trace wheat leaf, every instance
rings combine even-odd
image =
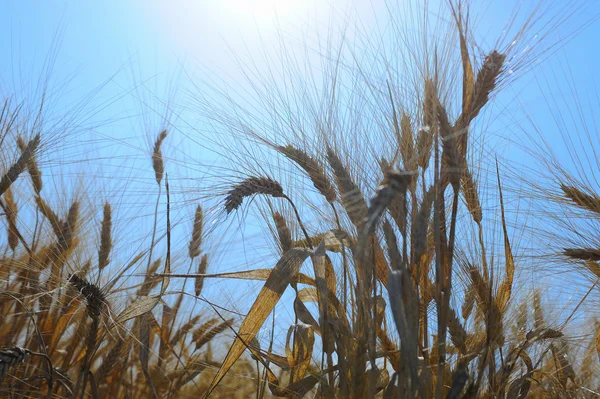
[[[220,381],[246,349],[247,345],[256,335],[287,287],[292,281],[293,277],[298,274],[301,265],[313,251],[306,249],[292,248],[283,255],[274,267],[243,322],[233,343],[219,370],[208,388],[204,397],[208,397]]]
[[[138,299],[126,307],[116,318],[114,323],[115,325],[120,324],[137,317],[141,315],[151,311],[160,301],[160,296],[143,296]]]

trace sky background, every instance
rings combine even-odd
[[[94,187],[87,194],[91,202],[111,197],[125,222],[146,216],[143,227],[150,227],[156,190],[149,157],[154,139],[162,127],[162,118],[167,116],[176,128],[165,144],[167,171],[176,169],[178,197],[173,209],[175,222],[182,222],[177,234],[188,234],[191,227],[196,182],[207,176],[206,164],[223,166],[223,162],[195,133],[209,131],[194,111],[193,84],[201,88],[204,82],[196,77],[205,71],[228,82],[239,82],[240,96],[246,83],[238,64],[251,63],[259,71],[268,67],[260,58],[261,50],[277,48],[282,30],[291,47],[327,37],[328,32],[342,27],[344,21],[360,22],[367,33],[382,28],[379,22],[386,9],[383,1],[337,0],[333,12],[329,2],[314,0],[133,1],[110,1],[99,2],[71,1],[25,1],[3,2],[0,17],[0,52],[0,88],[22,100],[39,96],[38,83],[48,77],[52,95],[48,113],[52,115],[76,114],[76,145],[60,139],[44,158],[42,166],[52,171],[55,193],[84,191],[83,187]],[[504,157],[530,167],[537,167],[527,157],[522,146],[526,140],[520,127],[527,126],[523,106],[560,158],[566,156],[555,121],[547,108],[561,108],[560,99],[568,102],[573,86],[581,98],[595,95],[595,75],[600,58],[600,24],[596,22],[567,43],[539,68],[528,72],[501,94],[493,104],[502,116],[489,122],[490,133],[517,143],[512,147],[505,139],[496,150]],[[516,2],[477,3],[479,23],[475,35],[483,50],[491,50],[497,35]],[[149,235],[134,238],[140,224],[116,226],[117,248],[142,248]],[[252,295],[260,285],[231,286],[215,284],[209,291],[220,293],[224,305],[240,296]],[[237,269],[258,266],[243,243],[241,249],[220,248],[219,260],[239,261]],[[599,3],[588,1],[586,12],[576,14],[563,29],[564,36],[589,22],[600,13]],[[251,225],[241,235],[247,240],[264,234],[264,228]],[[219,246],[222,236],[207,239],[209,245]],[[74,178],[79,188],[60,183]],[[557,9],[570,3],[561,0],[553,3]],[[272,3],[277,3],[277,14],[272,10]],[[552,105],[552,96],[560,101]]]

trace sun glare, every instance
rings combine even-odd
[[[307,9],[306,5],[313,2],[302,0],[222,0],[221,7],[228,12],[239,17],[248,17],[254,19],[259,20],[263,23],[267,23],[278,17],[288,17],[295,13],[299,13]]]

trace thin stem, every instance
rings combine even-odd
[[[312,250],[313,247],[312,242],[303,224],[298,211],[295,205],[291,199],[286,195],[284,193],[283,198],[284,198],[290,203],[294,211],[299,224],[307,241],[307,243]]]
[[[151,243],[148,260],[147,269],[149,269],[151,265],[154,246],[155,244],[155,239],[157,227],[158,210],[160,198],[162,190],[162,186],[160,184],[156,202],[154,216],[154,223],[152,236]]]

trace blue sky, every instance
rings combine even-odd
[[[243,82],[244,77],[232,59],[232,53],[243,62],[251,55],[258,71],[266,67],[259,56],[262,48],[274,49],[278,42],[278,25],[296,46],[305,38],[326,37],[328,30],[342,21],[341,12],[351,5],[357,8],[353,15],[360,18],[366,31],[374,30],[378,22],[373,16],[386,12],[382,1],[352,0],[334,1],[337,12],[331,13],[327,2],[315,0],[278,1],[278,24],[274,23],[270,0],[172,1],[139,1],[75,1],[5,2],[0,18],[0,51],[4,55],[0,63],[0,87],[22,98],[34,95],[35,84],[52,49],[56,49],[50,84],[56,94],[52,99],[53,111],[66,113],[102,85],[78,121],[82,127],[89,127],[78,138],[91,147],[57,147],[56,152],[66,152],[72,162],[66,165],[49,158],[49,164],[72,170],[75,176],[91,175],[97,178],[96,194],[109,199],[113,190],[125,190],[136,179],[138,195],[121,193],[118,201],[123,213],[134,219],[145,213],[154,200],[153,178],[148,156],[169,102],[175,115],[173,122],[181,130],[169,137],[165,151],[167,157],[194,160],[193,169],[184,172],[185,162],[174,164],[183,186],[194,187],[194,183],[183,178],[197,179],[204,173],[198,165],[220,163],[212,152],[189,141],[195,130],[205,129],[190,107],[189,81],[202,85],[195,78],[197,72],[207,70],[222,79]],[[600,46],[600,24],[595,23],[554,55],[542,68],[529,72],[499,96],[494,106],[502,112],[502,117],[489,123],[497,136],[511,135],[520,143],[519,132],[511,123],[525,120],[519,104],[525,104],[550,143],[555,141],[556,125],[548,116],[544,92],[552,91],[560,100],[570,89],[546,83],[545,78],[563,74],[565,64],[572,75],[572,84],[583,92],[594,91],[594,74],[599,62]],[[482,13],[476,36],[484,50],[490,50],[503,21],[515,4],[497,1],[487,6],[476,5]],[[600,12],[600,5],[588,1],[589,9],[574,16],[564,30],[565,34],[586,23]],[[175,220],[191,218],[194,194],[180,193],[188,201],[174,208]],[[505,145],[498,151],[521,162],[522,148]],[[85,171],[78,171],[77,158],[88,159],[89,165]],[[245,250],[235,250],[235,259],[244,267]],[[263,233],[254,225],[247,230],[248,237]],[[101,178],[116,172],[122,177],[111,181]],[[122,226],[118,232],[132,235],[131,226]],[[241,293],[252,294],[252,288],[242,288]],[[557,8],[568,3],[562,0],[555,2]],[[133,245],[123,239],[120,245],[125,247]],[[181,235],[191,227],[181,226]],[[232,298],[241,292],[230,292]]]

